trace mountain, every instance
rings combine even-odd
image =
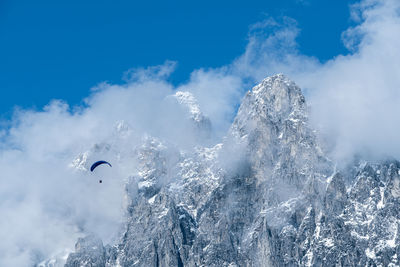
[[[400,266],[400,162],[393,160],[378,162],[355,161],[341,170],[336,170],[335,165],[325,154],[315,132],[309,126],[306,101],[299,87],[283,75],[279,74],[265,79],[245,95],[232,125],[222,142],[212,147],[199,146],[193,151],[183,151],[168,143],[150,136],[146,137],[133,153],[138,170],[127,179],[125,191],[127,202],[127,216],[120,237],[114,245],[105,245],[95,234],[78,239],[74,252],[69,254],[65,266],[231,266]],[[203,137],[210,132],[212,124],[201,112],[193,96],[186,92],[179,92],[174,96],[187,112],[189,117]],[[72,165],[78,168],[87,168],[88,157],[93,151],[79,156]],[[117,153],[119,149],[108,144],[101,146]],[[38,266],[53,266],[50,260]],[[125,132],[130,126],[120,126]]]

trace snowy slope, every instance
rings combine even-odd
[[[399,266],[400,182],[400,163],[395,161],[372,163],[358,161],[345,170],[338,172],[322,150],[313,130],[309,128],[306,102],[299,87],[283,75],[276,75],[266,79],[246,94],[233,123],[222,143],[211,147],[198,147],[193,151],[181,151],[172,145],[151,136],[144,138],[142,144],[131,151],[121,153],[122,148],[109,143],[95,149],[106,149],[120,158],[131,157],[136,166],[131,176],[126,179],[125,191],[127,203],[124,229],[115,245],[105,245],[99,238],[92,235],[78,240],[75,253],[70,253],[65,266]],[[204,135],[210,131],[211,123],[201,112],[193,96],[185,92],[177,92],[174,97],[188,113],[195,128]],[[80,154],[72,166],[78,169],[88,169],[87,161],[95,150]],[[119,125],[118,129],[125,133],[129,131],[129,126]],[[40,266],[53,266],[48,260]]]

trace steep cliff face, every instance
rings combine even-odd
[[[103,246],[102,241],[92,235],[78,241],[75,252],[70,254],[65,266],[398,266],[400,253],[399,239],[400,209],[400,162],[358,163],[346,171],[338,172],[334,170],[333,163],[326,158],[308,124],[306,103],[299,87],[282,75],[276,75],[266,79],[246,94],[230,129],[222,143],[211,147],[199,147],[193,152],[181,151],[150,136],[133,153],[138,170],[130,176],[126,185],[127,217],[120,239],[114,246]],[[190,111],[193,124],[204,135],[211,127],[209,121],[200,111],[191,95],[181,92],[174,97]],[[77,167],[84,167],[86,159],[82,156],[73,164]]]

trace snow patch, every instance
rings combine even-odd
[[[154,185],[154,182],[146,181],[142,181],[138,183],[138,187],[139,189],[146,188],[150,187]]]
[[[366,256],[371,259],[376,259],[376,256],[374,251],[369,249],[368,247],[365,251]]]
[[[400,197],[400,181],[399,179],[395,179],[393,185],[393,187],[391,191],[392,195],[397,198]]]
[[[334,241],[330,238],[326,238],[322,240],[322,241],[324,245],[324,246],[329,248],[334,246]]]
[[[83,152],[85,153],[80,153],[69,165],[70,168],[74,168],[78,170],[84,171],[88,171],[89,170],[85,166],[88,160],[89,154],[89,152]]]
[[[396,239],[398,231],[398,225],[395,221],[395,223],[391,224],[390,230],[394,230],[393,233],[393,238],[389,240],[386,241],[387,246],[392,247],[390,248],[395,248],[396,246]]]
[[[311,249],[309,249],[306,254],[305,256],[307,260],[306,265],[307,267],[311,267],[312,266],[313,252]]]
[[[356,232],[354,230],[352,231],[351,232],[351,236],[355,237],[359,239],[365,240],[369,240],[369,236],[364,236],[360,235]]]
[[[378,209],[382,209],[384,206],[384,202],[383,204],[384,198],[384,187],[380,187],[379,190],[380,188],[380,199],[378,203],[377,202],[377,207]]]
[[[194,96],[190,92],[182,91],[177,91],[174,96],[180,104],[184,106],[188,109],[190,113],[192,118],[196,121],[200,121],[203,117],[199,106],[197,101]]]
[[[166,216],[169,210],[168,208],[164,208],[162,212],[161,211],[158,217],[160,219],[165,216]]]
[[[150,204],[154,204],[155,199],[157,195],[154,195],[154,196],[149,199],[148,200],[149,205]]]

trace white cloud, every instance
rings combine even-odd
[[[178,90],[189,91],[194,94],[199,103],[201,109],[210,119],[216,135],[218,137],[223,136],[230,125],[234,114],[243,92],[243,82],[241,78],[231,73],[229,69],[225,67],[224,68],[209,70],[196,70],[191,75],[190,81],[188,83],[177,88]]]
[[[309,101],[314,111],[313,116],[314,121],[323,128],[325,134],[330,134],[332,139],[336,141],[335,154],[338,158],[349,157],[356,153],[368,153],[372,156],[379,157],[390,155],[400,158],[400,144],[397,133],[400,129],[400,121],[397,115],[400,111],[400,53],[398,49],[400,45],[400,2],[388,0],[386,1],[366,1],[354,7],[361,13],[362,19],[361,24],[347,31],[345,36],[347,40],[355,39],[359,41],[351,41],[353,53],[346,56],[339,56],[309,72],[295,76],[301,85],[310,90]]]
[[[97,182],[98,176],[86,171],[78,171],[69,167],[70,163],[81,153],[92,149],[95,144],[112,143],[115,149],[129,153],[138,145],[144,133],[164,138],[168,141],[183,144],[194,141],[190,139],[190,132],[184,130],[187,123],[177,103],[173,105],[164,99],[173,92],[173,87],[162,78],[171,66],[169,62],[165,65],[135,74],[138,79],[123,85],[103,85],[92,93],[86,100],[86,107],[71,109],[65,102],[54,100],[41,111],[21,110],[17,112],[9,130],[2,137],[2,148],[0,154],[1,183],[0,192],[0,211],[6,219],[0,221],[0,266],[29,266],[39,259],[64,250],[66,248],[72,248],[78,236],[85,232],[94,232],[109,242],[118,231],[119,223],[124,215],[123,206],[123,181],[131,175],[134,166],[130,169],[120,163],[113,153],[108,153],[106,148],[95,153],[97,157],[108,159],[116,164],[104,176],[102,186]],[[131,127],[133,134],[124,138],[116,136],[115,124],[122,120]]]
[[[400,121],[398,117],[400,106],[400,41],[400,2],[393,0],[366,0],[352,6],[352,17],[359,22],[356,26],[345,31],[342,36],[344,43],[350,50],[349,55],[338,55],[325,63],[321,63],[317,59],[301,54],[297,47],[296,38],[299,33],[296,25],[290,21],[281,23],[281,28],[277,27],[275,33],[264,38],[259,35],[252,35],[245,53],[236,60],[233,65],[234,70],[241,76],[248,76],[256,81],[275,73],[285,73],[303,88],[308,102],[312,109],[311,115],[314,126],[320,129],[324,137],[335,144],[332,156],[338,160],[348,159],[358,152],[371,157],[394,156],[400,159],[400,144],[397,133],[400,129]]]
[[[167,82],[168,75],[174,70],[176,63],[169,61],[160,66],[131,70],[125,74],[126,83],[121,85],[100,84],[86,100],[86,106],[72,108],[62,101],[53,101],[41,111],[20,110],[16,113],[9,130],[0,130],[1,149],[0,154],[0,211],[5,219],[0,222],[0,266],[26,266],[39,259],[73,246],[77,236],[84,232],[93,231],[109,241],[116,232],[123,214],[122,205],[122,183],[133,171],[125,167],[135,163],[113,165],[109,187],[99,186],[95,177],[87,172],[74,171],[68,166],[77,155],[92,148],[94,144],[101,144],[112,138],[114,147],[128,153],[138,144],[144,133],[160,137],[177,146],[188,148],[197,142],[188,129],[188,124],[180,107],[165,99],[176,90],[187,90],[194,94],[202,110],[211,120],[216,140],[222,136],[229,126],[243,92],[249,89],[249,85],[275,73],[285,73],[305,89],[307,99],[312,108],[312,121],[334,145],[333,154],[338,160],[350,157],[355,153],[367,152],[379,156],[386,154],[400,158],[400,144],[398,140],[400,105],[400,2],[393,0],[366,0],[353,7],[353,17],[358,20],[358,25],[346,31],[342,37],[351,54],[340,55],[325,63],[301,54],[296,43],[299,32],[296,22],[287,17],[280,23],[269,19],[251,27],[248,44],[244,53],[231,64],[217,69],[194,70],[189,81],[177,88]],[[115,123],[122,120],[132,127],[131,134],[121,139],[115,138]],[[98,152],[99,157],[113,157],[106,150]]]

